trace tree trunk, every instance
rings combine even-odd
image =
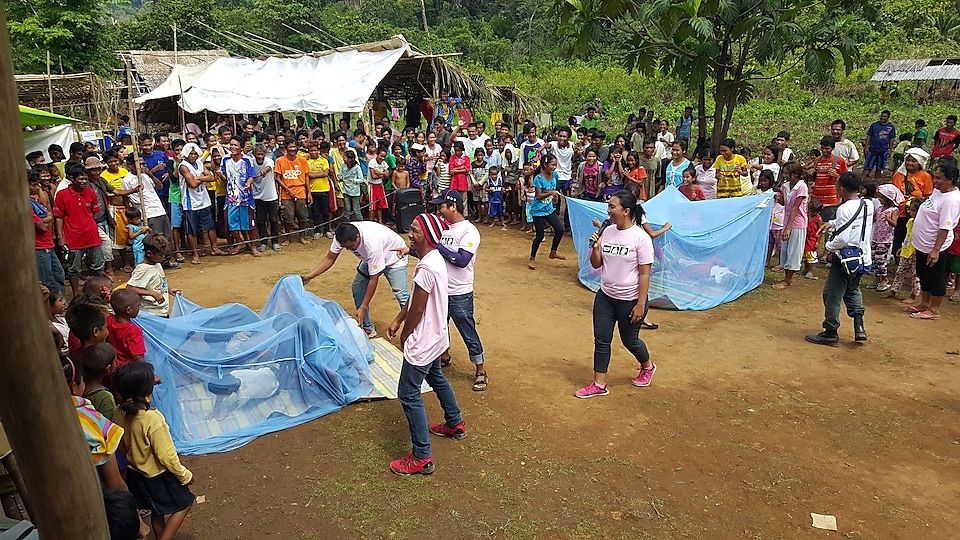
[[[8,262],[0,267],[0,295],[5,301],[0,329],[0,417],[23,476],[31,506],[31,518],[44,539],[103,539],[109,537],[100,485],[58,361],[47,319],[41,305],[29,205],[8,203],[0,214],[0,249]],[[0,10],[0,156],[23,156],[17,97],[5,10]],[[0,199],[7,201],[28,201],[25,169],[18,159],[0,160]]]
[[[706,80],[701,80],[699,84],[698,95],[698,103],[697,107],[698,111],[698,137],[704,137],[707,132],[707,120],[705,108]],[[695,141],[689,141],[691,152],[694,147]]]

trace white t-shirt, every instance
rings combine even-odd
[[[940,230],[947,230],[947,236],[941,247],[941,252],[948,249],[952,244],[954,236],[953,231],[960,219],[960,190],[955,189],[944,193],[935,188],[930,197],[922,204],[914,221],[912,233],[912,243],[915,248],[927,255],[933,251],[937,235]]]
[[[404,359],[411,364],[417,366],[424,366],[433,362],[443,354],[449,347],[448,316],[448,264],[436,250],[432,250],[417,263],[414,274],[413,283],[429,294],[424,311],[420,321],[403,344]],[[411,292],[409,303],[415,295]]]
[[[602,265],[600,269],[601,275],[601,290],[611,298],[628,301],[639,299],[639,267],[654,262],[654,252],[651,237],[639,226],[633,225],[626,229],[620,230],[614,226],[606,228],[601,238]]]
[[[385,172],[389,170],[389,165],[386,161],[380,162],[373,160],[368,163],[368,167],[369,171],[377,170],[378,171]],[[383,183],[383,177],[379,178],[374,178],[372,174],[369,174],[368,178],[370,185],[377,185]]]
[[[860,156],[857,149],[856,144],[848,139],[844,138],[843,140],[836,143],[833,154],[841,158],[846,162],[848,166],[854,163],[860,159]]]
[[[791,161],[793,157],[793,151],[789,148],[784,148],[782,152],[781,151],[780,160],[781,160],[785,163]]]
[[[144,208],[148,219],[160,217],[167,214],[157,194],[152,180],[147,175],[141,174],[141,180],[144,187],[143,191],[144,195]],[[138,182],[134,174],[129,174],[122,179],[122,190],[136,189]],[[140,205],[140,198],[138,192],[127,195],[134,207],[139,209]]]
[[[192,211],[201,210],[211,206],[209,194],[206,186],[207,182],[201,182],[199,186],[195,188],[189,188],[185,176],[181,173],[180,180],[182,199],[182,203],[184,211]],[[189,161],[184,160],[180,163],[180,167],[186,167],[195,177],[199,177],[203,172],[203,165],[199,159],[193,166]]]
[[[376,222],[364,221],[353,222],[360,234],[360,244],[354,254],[367,264],[370,276],[382,273],[387,268],[407,267],[407,256],[399,258],[394,250],[399,248],[406,247],[406,244],[398,234],[387,227]],[[330,252],[337,254],[341,253],[344,248],[335,238],[330,246]],[[446,280],[446,272],[443,279]]]
[[[658,133],[656,139],[666,144],[672,145],[675,139],[673,133],[668,130],[664,133]]]
[[[574,153],[573,144],[568,142],[567,148],[559,148],[559,141],[551,141],[549,145],[550,150],[557,159],[556,173],[561,181],[566,182],[572,178],[572,160]]]
[[[449,263],[448,271],[450,295],[463,295],[474,291],[474,267],[477,252],[481,239],[479,231],[473,223],[465,219],[457,223],[450,224],[448,229],[443,231],[440,243],[455,252],[463,249],[473,254],[473,256],[465,268],[461,268]]]
[[[426,146],[426,162],[428,172],[433,171],[437,159],[439,155],[442,150],[442,146],[438,144],[434,144],[433,150],[427,143]]]
[[[273,172],[269,172],[261,177],[254,178],[253,189],[254,199],[266,202],[274,201],[279,199],[275,178]],[[257,164],[256,159],[251,157],[250,162],[255,174],[260,175],[264,170],[269,169],[272,171],[274,164],[273,160],[266,156],[262,164]]]
[[[166,317],[169,311],[170,303],[168,292],[168,284],[163,270],[161,264],[151,264],[144,262],[136,266],[127,283],[127,285],[158,292],[162,294],[165,299],[163,303],[157,303],[153,297],[145,296],[141,296],[140,306],[142,310],[157,316]]]

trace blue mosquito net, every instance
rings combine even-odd
[[[642,205],[653,229],[657,230],[669,221],[673,227],[654,240],[655,260],[652,268],[649,298],[651,306],[679,310],[704,310],[732,301],[760,285],[763,280],[773,200],[772,194],[691,202],[674,187],[670,187]],[[596,229],[592,222],[593,218],[606,219],[606,203],[567,199],[567,206],[579,265],[578,280],[594,292],[600,287],[600,272],[592,268],[589,261],[589,238]]]
[[[374,352],[363,332],[339,305],[306,292],[298,276],[285,276],[275,286],[260,315],[237,303],[207,309],[178,296],[168,319],[142,313],[134,320],[144,331],[147,361],[151,362],[163,383],[154,387],[153,402],[165,416],[178,452],[189,456],[233,450],[262,435],[298,425],[337,410],[366,395],[373,388],[369,364]]]

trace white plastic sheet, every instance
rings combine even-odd
[[[70,144],[76,141],[75,126],[67,124],[58,126],[48,129],[23,132],[24,155],[37,150],[42,151],[48,163],[50,159],[47,149],[52,144],[57,144],[61,146],[66,154],[69,150]]]
[[[190,66],[177,64],[173,66],[170,74],[163,83],[150,92],[134,99],[135,103],[142,104],[151,100],[166,98],[177,96],[191,87],[196,80],[204,73],[211,63],[206,64],[190,65]]]
[[[243,58],[220,58],[211,64],[184,93],[179,103],[186,112],[195,113],[206,110],[224,114],[243,114],[279,111],[306,111],[318,113],[360,112],[376,87],[409,48],[405,47],[375,52],[365,52],[355,50],[336,52],[319,57],[249,59]]]

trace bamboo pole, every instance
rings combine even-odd
[[[48,49],[46,52],[46,58],[47,80],[48,85],[49,107],[51,113],[55,112],[54,111],[53,92],[52,88],[51,65],[51,57],[50,52]]]
[[[182,135],[185,137],[186,130],[185,125],[185,114],[182,106],[183,102],[183,95],[182,80],[180,76],[178,76],[178,81],[180,93],[180,103],[178,106],[179,110],[180,128]],[[178,65],[178,45],[177,26],[175,22],[173,25],[174,53],[175,66]]]
[[[57,358],[48,323],[39,298],[39,276],[34,262],[33,231],[27,205],[9,204],[0,215],[0,248],[9,262],[0,267],[0,295],[5,299],[4,316],[0,321],[0,418],[10,442],[29,494],[33,521],[44,539],[105,539],[109,536],[100,485]],[[18,156],[24,153],[19,124],[18,101],[5,10],[0,9],[0,156]],[[0,160],[0,199],[10,201],[27,201],[26,170],[17,159]]]
[[[136,111],[133,100],[133,85],[132,72],[130,67],[130,63],[126,63],[126,74],[128,90],[128,110],[130,114],[130,122],[132,146],[132,151],[134,158],[134,171],[132,171],[136,178],[140,189],[139,197],[141,217],[143,223],[147,224],[147,215],[145,209],[145,204],[143,190],[142,174],[139,168],[139,156],[138,123],[136,119]]]

